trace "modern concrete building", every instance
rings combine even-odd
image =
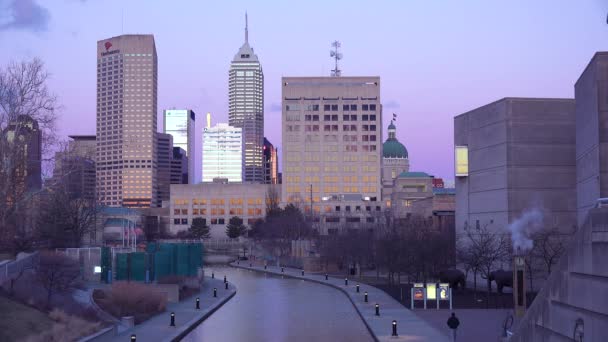
[[[545,213],[544,224],[569,232],[576,223],[575,162],[575,105],[573,99],[505,98],[458,116],[454,118],[456,171],[456,231],[460,233],[470,227],[487,227],[498,232],[502,231],[525,211],[537,208]]]
[[[243,142],[242,128],[237,128],[223,123],[219,123],[215,126],[210,128],[204,128],[203,132],[202,181],[205,182],[211,182],[216,178],[226,178],[230,182],[242,182],[244,179],[243,175],[244,171]]]
[[[417,201],[433,197],[433,177],[425,172],[401,172],[393,181],[389,206],[392,216],[396,218],[405,218],[415,213],[420,214],[424,214],[421,212],[417,212],[413,210],[413,204]]]
[[[598,198],[608,198],[608,94],[606,90],[606,83],[608,79],[608,52],[599,52],[594,55],[575,85],[576,109],[576,178],[578,217],[578,223],[582,224],[586,218],[588,210],[594,206]]]
[[[248,27],[246,15],[245,41],[231,62],[229,73],[229,126],[242,129],[243,138],[244,181],[264,183],[263,149],[264,140],[264,78],[261,63],[248,41]]]
[[[384,143],[382,147],[382,200],[385,206],[390,206],[390,202],[394,180],[403,173],[409,171],[409,159],[408,152],[404,145],[400,143],[396,136],[396,126],[392,120],[388,128],[388,138]]]
[[[278,155],[277,150],[271,142],[265,137],[264,140],[263,154],[264,162],[264,184],[278,184]]]
[[[28,115],[20,115],[8,123],[5,129],[7,142],[13,145],[15,153],[11,159],[14,164],[11,170],[13,174],[7,175],[12,178],[16,193],[33,192],[40,190],[42,187],[42,177],[41,173],[42,167],[42,133],[39,127],[38,122]]]
[[[202,217],[210,227],[212,238],[226,238],[225,230],[230,218],[236,216],[241,217],[246,225],[251,226],[256,220],[263,219],[266,213],[266,201],[268,190],[272,187],[281,187],[277,185],[271,185],[251,183],[226,183],[216,182],[212,183],[204,183],[193,185],[171,185],[170,232],[174,234],[180,231],[187,230],[195,217]],[[276,192],[280,195],[280,188]]]
[[[178,147],[173,147],[173,154],[171,162],[170,184],[188,184],[188,159],[185,152],[182,148]]]
[[[169,201],[171,178],[171,172],[173,156],[173,137],[171,134],[157,133],[157,206],[162,208],[162,201]]]
[[[163,121],[164,133],[169,134],[173,137],[173,146],[182,148],[186,152],[188,159],[188,183],[192,184],[195,183],[194,176],[195,157],[198,152],[195,149],[195,123],[196,115],[192,110],[186,109],[172,109],[163,111]]]
[[[74,198],[81,198],[90,201],[96,200],[95,195],[96,172],[95,163],[96,135],[72,135],[66,150],[55,153],[55,164],[53,172],[53,176],[50,181],[50,187],[63,186],[66,191]]]
[[[321,233],[335,232],[344,224],[354,227],[359,223],[373,223],[372,212],[381,211],[381,185],[380,181],[382,141],[382,111],[380,99],[380,77],[282,77],[282,98],[283,174],[282,199],[284,203],[302,203],[306,214],[319,219],[322,227]],[[311,215],[311,201],[313,211]]]
[[[97,145],[96,160],[97,196],[103,206],[147,207],[156,206],[157,188],[156,180],[157,162],[156,140],[157,128],[157,55],[153,35],[123,35],[97,41],[97,126],[96,139]]]

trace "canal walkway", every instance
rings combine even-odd
[[[248,261],[232,262],[231,266],[235,267],[311,281],[333,287],[345,293],[352,303],[369,330],[377,341],[431,341],[436,342],[449,341],[448,336],[444,334],[413,313],[383,291],[372,286],[360,284],[358,294],[356,290],[357,281],[349,278],[347,286],[344,279],[329,277],[325,281],[325,275],[305,273],[302,277],[302,270],[284,267],[282,272],[280,267],[269,266],[265,269],[263,265],[252,264]],[[392,336],[392,320],[397,321],[397,337]],[[375,303],[379,305],[379,316],[376,315]],[[364,297],[366,290],[368,294],[368,303]]]
[[[132,334],[136,334],[136,341],[178,341],[219,308],[236,294],[236,287],[228,281],[228,290],[225,289],[225,285],[223,279],[214,279],[206,277],[200,293],[177,303],[169,303],[164,312],[149,319],[144,322],[124,331],[117,335],[98,338],[91,341],[98,342],[122,341],[129,342]],[[175,326],[170,326],[170,313],[175,312]],[[200,297],[200,310],[196,310],[196,297]],[[213,298],[213,291],[217,287],[217,297]]]

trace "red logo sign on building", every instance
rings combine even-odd
[[[111,42],[108,41],[107,43],[106,41],[104,45],[106,50],[107,52],[112,46]]]

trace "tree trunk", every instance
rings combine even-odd
[[[476,302],[477,283],[477,271],[475,271],[473,272],[474,276],[474,301]]]

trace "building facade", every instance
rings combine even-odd
[[[608,110],[606,104],[608,100],[608,95],[605,89],[605,85],[608,80],[608,76],[605,71],[608,67],[608,52],[597,52],[575,84],[576,108],[576,176],[578,221],[579,225],[585,221],[588,210],[594,206],[598,198],[608,198]]]
[[[456,179],[456,231],[462,233],[470,227],[488,227],[491,231],[501,232],[524,212],[533,209],[541,210],[545,214],[544,224],[552,227],[556,226],[568,233],[576,223],[575,115],[575,105],[572,99],[505,98],[455,117],[454,122],[455,135]]]
[[[204,128],[203,133],[202,182],[211,182],[216,178],[226,178],[230,182],[242,182],[244,179],[243,137],[241,128],[237,128],[223,123],[219,123],[215,126],[210,128]]]
[[[195,163],[194,159],[197,152],[195,149],[195,123],[196,115],[192,110],[182,109],[163,110],[163,121],[164,133],[169,134],[173,137],[173,146],[182,148],[185,151],[188,158],[188,182],[193,185],[195,174],[194,169]]]
[[[390,206],[390,202],[394,180],[403,173],[409,171],[409,156],[406,147],[396,138],[396,126],[392,120],[388,128],[388,139],[383,143],[382,150],[382,200],[385,206]]]
[[[245,41],[231,62],[229,73],[229,125],[241,129],[243,136],[243,153],[244,167],[243,176],[244,181],[264,183],[263,149],[264,140],[264,78],[261,63],[248,41],[248,26],[246,17]]]
[[[170,179],[170,184],[188,184],[188,159],[185,152],[182,148],[178,147],[173,147],[173,153],[171,162]]]
[[[381,211],[381,184],[382,112],[380,98],[380,77],[282,77],[282,101],[283,171],[282,199],[284,203],[301,203],[306,214],[319,221],[322,234],[335,233],[346,224],[352,227],[362,223],[372,223],[376,218],[371,214]]]
[[[226,238],[226,227],[231,217],[237,216],[243,219],[244,224],[250,227],[258,220],[264,218],[266,214],[266,198],[270,187],[281,187],[277,185],[271,185],[251,183],[237,183],[233,184],[227,183],[216,182],[212,183],[204,183],[193,185],[171,185],[170,232],[174,234],[180,231],[189,229],[193,219],[200,216],[211,229],[211,236],[215,238]],[[279,188],[276,193],[280,194]]]
[[[90,201],[96,200],[95,195],[95,178],[96,174],[95,161],[95,157],[96,139],[95,135],[72,135],[66,150],[55,153],[55,164],[52,177],[50,183],[51,187],[63,186],[72,198],[81,198]]]
[[[173,137],[171,134],[157,133],[157,166],[158,164],[157,173],[157,206],[161,207],[163,201],[169,201],[171,178],[171,173],[173,154]]]
[[[401,172],[393,181],[393,186],[391,190],[391,195],[389,205],[386,207],[389,207],[393,217],[398,218],[405,218],[414,214],[422,215],[423,213],[415,210],[413,205],[415,202],[433,197],[433,177],[425,172]]]
[[[15,193],[35,192],[42,188],[42,177],[41,173],[42,167],[42,133],[39,127],[38,122],[28,115],[20,115],[9,122],[5,129],[6,141],[14,147],[14,154],[8,156],[7,162],[12,162],[13,166],[9,169],[13,173],[6,176],[13,178],[13,184]]]
[[[278,184],[278,155],[277,150],[271,142],[265,137],[264,140],[263,154],[264,162],[264,184]]]
[[[148,207],[155,206],[157,202],[157,158],[156,144],[157,122],[157,55],[153,35],[123,35],[97,41],[97,104],[96,161],[97,197],[103,206]]]

